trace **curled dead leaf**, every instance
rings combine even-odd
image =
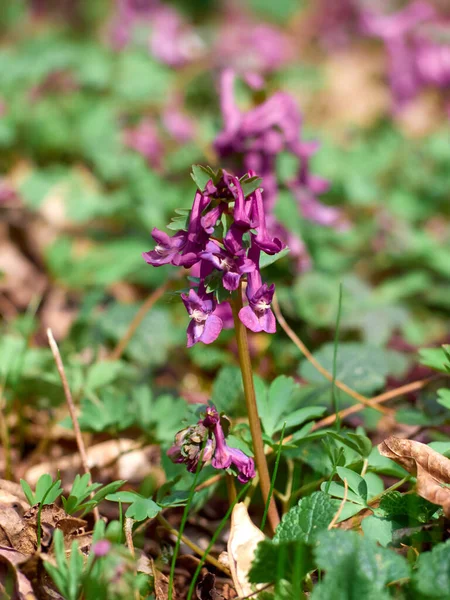
[[[257,545],[266,538],[264,533],[257,527],[253,523],[250,518],[246,507],[244,503],[237,503],[232,512],[230,534],[228,544],[228,555],[229,565],[234,585],[239,596],[246,596],[253,593],[252,585],[248,582],[248,575],[254,556]]]
[[[446,516],[450,518],[450,488],[446,486],[450,483],[450,460],[423,443],[411,440],[397,438],[392,436],[383,441],[378,447],[380,454],[393,460],[417,478],[417,493],[425,499],[442,507]]]

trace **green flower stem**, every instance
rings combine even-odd
[[[258,470],[263,501],[266,505],[271,494],[270,492],[271,484],[263,443],[261,426],[257,407],[252,368],[249,350],[247,332],[246,328],[240,320],[238,314],[243,305],[242,300],[242,283],[239,288],[236,296],[232,302],[232,306],[235,330],[238,348],[239,361],[242,375],[247,412],[253,444],[254,455],[257,470]],[[276,505],[273,497],[271,497],[268,512],[268,518],[269,524],[273,533],[280,521]]]

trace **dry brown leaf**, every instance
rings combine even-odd
[[[393,460],[417,478],[417,493],[425,499],[435,504],[442,506],[446,516],[450,518],[450,488],[445,486],[450,483],[450,460],[423,443],[411,440],[397,438],[392,436],[383,441],[378,447],[380,454]]]
[[[23,573],[21,573],[16,567],[26,560],[26,556],[11,548],[4,547],[0,547],[0,597],[10,597],[6,595],[6,589],[12,581],[14,586],[12,597],[18,600],[37,600],[30,582]]]
[[[229,567],[231,572],[234,585],[239,596],[246,596],[250,594],[254,591],[247,577],[251,566],[258,543],[264,540],[265,536],[261,530],[254,525],[250,518],[246,507],[244,503],[237,503],[232,511],[230,535],[228,542],[228,553]]]

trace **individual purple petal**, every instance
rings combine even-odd
[[[223,323],[220,317],[210,314],[206,320],[204,326],[204,330],[202,334],[198,340],[206,344],[210,344],[216,340],[220,334],[223,327]]]

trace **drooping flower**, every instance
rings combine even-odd
[[[189,472],[196,472],[200,458],[203,464],[211,460],[214,447],[213,441],[208,438],[208,429],[201,423],[186,428],[177,433],[175,437],[174,444],[166,453],[174,463],[185,463]]]
[[[173,263],[174,259],[179,253],[182,248],[186,245],[186,232],[182,231],[178,231],[175,235],[171,237],[166,233],[155,228],[154,227],[151,234],[157,245],[155,246],[154,250],[142,253],[144,260],[149,264],[156,267],[171,263]]]
[[[204,294],[201,296],[191,289],[188,294],[181,294],[182,299],[191,320],[187,329],[187,347],[190,347],[200,341],[206,344],[209,344],[215,341],[219,335],[223,327],[223,323],[221,318],[213,313],[217,304],[212,294]]]
[[[248,276],[247,297],[249,304],[239,311],[239,319],[250,331],[257,332],[275,333],[276,329],[276,322],[275,317],[271,309],[271,304],[275,290],[275,284],[269,285],[266,283],[262,283],[259,267],[259,258],[260,250],[256,247],[251,248],[249,255],[258,267]]]
[[[205,417],[201,423],[211,431],[215,441],[215,447],[211,461],[211,465],[217,469],[227,469],[231,468],[236,470],[238,480],[242,483],[246,483],[255,476],[255,468],[253,459],[239,449],[230,447],[226,442],[224,431],[220,423],[220,417],[214,405],[211,405],[207,408]]]

